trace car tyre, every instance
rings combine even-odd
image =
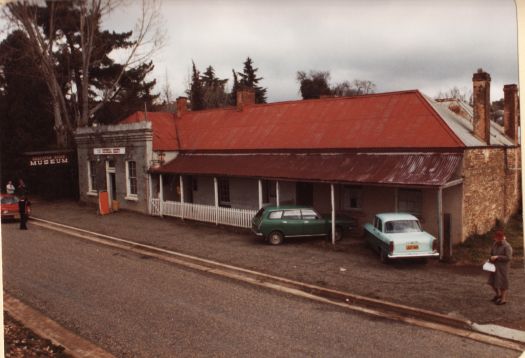
[[[278,231],[272,231],[268,236],[268,243],[272,245],[279,245],[283,243],[284,238],[282,233]]]
[[[388,253],[384,248],[380,248],[379,252],[380,254],[380,258],[381,262],[385,264],[389,262]]]
[[[343,237],[343,230],[340,226],[336,226],[335,231],[335,240],[336,242],[341,240]],[[332,236],[330,231],[330,233],[328,237],[331,241]]]

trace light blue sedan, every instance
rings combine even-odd
[[[438,240],[428,233],[422,230],[418,218],[410,214],[404,213],[380,213],[375,216],[373,225],[368,223],[364,227],[366,240],[373,249],[379,252],[380,256],[382,262],[386,262],[390,259],[407,258],[418,258],[439,257],[438,246]]]

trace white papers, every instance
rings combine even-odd
[[[486,271],[491,272],[495,272],[496,270],[496,268],[494,264],[488,261],[486,261],[483,266],[483,270]]]

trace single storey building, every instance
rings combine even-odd
[[[259,207],[270,204],[298,204],[312,206],[322,213],[344,212],[356,218],[361,226],[379,212],[409,212],[419,217],[427,231],[440,238],[443,252],[448,252],[452,244],[464,241],[469,235],[489,231],[498,219],[504,222],[518,210],[520,201],[520,162],[518,90],[516,85],[505,85],[504,126],[490,120],[490,74],[480,71],[473,75],[473,107],[456,99],[434,100],[416,90],[349,97],[341,97],[262,104],[255,104],[253,91],[243,90],[237,93],[237,106],[192,112],[187,110],[186,97],[177,98],[177,113],[138,112],[114,125],[77,129],[80,195],[82,200],[96,202],[98,191],[105,190],[123,208],[158,215],[168,215],[249,228],[251,218]]]

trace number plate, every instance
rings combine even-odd
[[[417,250],[419,249],[419,245],[415,244],[409,244],[407,245],[406,246],[406,250]]]

